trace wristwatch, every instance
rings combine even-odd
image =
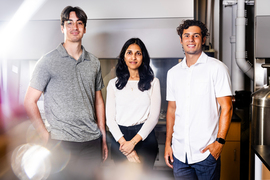
[[[221,144],[225,144],[226,140],[225,142],[225,139],[221,138],[216,138],[216,141],[220,143]]]

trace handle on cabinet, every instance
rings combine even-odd
[[[157,151],[156,161],[159,161],[159,146],[158,148],[158,153]]]
[[[234,161],[236,161],[236,149],[234,149]]]

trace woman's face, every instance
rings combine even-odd
[[[141,48],[136,44],[131,44],[127,49],[125,53],[124,59],[126,64],[127,65],[129,70],[138,70],[138,69],[141,65],[143,61],[143,56],[141,50]]]

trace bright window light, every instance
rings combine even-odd
[[[3,28],[2,32],[0,34],[2,35],[0,47],[1,51],[0,52],[0,58],[5,56],[10,49],[10,45],[15,42],[14,41],[18,33],[23,27],[37,11],[42,5],[46,0],[24,0],[22,4],[17,11],[13,17],[7,25],[7,26]]]

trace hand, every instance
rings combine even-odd
[[[140,163],[141,163],[139,158],[135,150],[134,149],[131,153],[126,156],[129,162]]]
[[[45,129],[43,130],[38,130],[38,134],[41,141],[42,145],[47,145],[47,144],[49,140],[50,135],[48,131]]]
[[[173,153],[172,149],[170,145],[166,145],[165,147],[165,151],[164,155],[165,161],[168,167],[173,168],[173,164],[172,166],[173,160]]]
[[[108,151],[107,144],[108,143],[104,142],[102,144],[102,156],[103,162],[105,162],[108,156]]]
[[[125,156],[129,155],[133,150],[135,146],[132,141],[126,141],[122,143],[121,142],[119,149]]]
[[[220,142],[215,141],[214,143],[210,144],[205,148],[201,151],[203,153],[207,151],[208,150],[209,150],[212,156],[217,160],[219,157],[222,151],[223,145],[223,144],[218,143]]]

